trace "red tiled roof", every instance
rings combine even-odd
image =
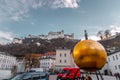
[[[31,54],[37,57],[42,57],[44,55],[42,54],[37,54],[33,53]]]
[[[44,54],[38,54],[32,53],[31,55],[35,56],[36,57],[49,56],[47,55],[51,56],[52,54],[52,56],[56,55],[56,52],[48,52]]]
[[[56,52],[48,52],[46,53],[44,54],[46,55],[56,55]]]
[[[36,54],[37,57],[42,57],[44,55],[42,54]]]

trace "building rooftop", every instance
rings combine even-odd
[[[45,56],[50,55],[48,56],[52,55],[56,55],[56,52],[48,52],[44,54]]]

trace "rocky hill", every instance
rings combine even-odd
[[[108,55],[113,53],[117,51],[120,51],[120,34],[116,34],[118,35],[112,36],[110,38],[103,40],[98,41],[104,46],[108,54]]]
[[[43,54],[49,51],[54,51],[59,48],[66,47],[64,48],[72,49],[74,46],[79,40],[74,40],[61,38],[49,40],[45,40],[36,38],[26,38],[24,39],[22,44],[15,44],[11,43],[6,45],[0,45],[0,51],[1,51],[12,54],[12,55],[17,56],[22,56],[26,53],[36,53]]]
[[[75,45],[78,41],[79,41],[81,40],[77,40],[73,39],[75,40],[70,39],[58,38],[59,39],[46,40],[35,38],[26,38],[24,39],[22,44],[15,44],[11,43],[6,45],[0,45],[0,51],[4,52],[9,53],[15,56],[22,56],[27,53],[34,53],[43,54],[50,51],[54,51],[59,48],[67,48],[72,50]],[[120,34],[113,36],[107,39],[101,40],[99,41],[105,48],[108,54],[111,54],[116,51],[120,51]]]

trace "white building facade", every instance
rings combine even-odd
[[[4,52],[0,52],[0,69],[3,70],[10,70],[15,64],[16,66],[16,57],[8,55]]]
[[[108,65],[110,71],[111,69],[112,74],[119,72],[120,74],[120,51],[116,51],[118,52],[115,52],[109,55],[108,58]]]
[[[19,38],[14,38],[13,41],[14,45],[15,43],[22,44],[23,43],[23,39]]]
[[[65,67],[75,67],[74,64],[73,59],[71,55],[71,50],[69,49],[57,49],[56,52],[56,57],[55,64],[55,68],[56,70],[60,70]]]
[[[43,68],[45,72],[46,71],[47,71],[51,69],[54,69],[55,59],[55,58],[48,56],[42,56],[40,59],[40,68]]]

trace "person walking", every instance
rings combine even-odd
[[[92,78],[88,75],[87,75],[84,80],[92,80]]]
[[[117,76],[118,80],[120,80],[120,75],[117,71]]]
[[[114,75],[116,78],[116,80],[117,80],[117,73],[114,73]]]
[[[17,73],[17,66],[13,66],[11,70],[11,74],[14,75]]]
[[[85,78],[83,74],[81,77],[81,80],[84,80]]]

